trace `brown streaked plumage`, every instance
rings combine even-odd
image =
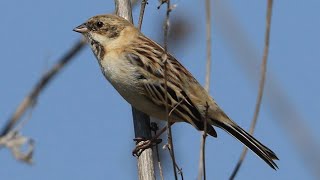
[[[206,106],[208,103],[208,133],[215,138],[217,135],[213,127],[216,126],[224,130],[240,141],[255,153],[271,167],[276,170],[277,166],[274,160],[278,159],[274,152],[262,144],[240,127],[225,114],[219,107],[212,98],[189,72],[171,55],[167,52],[167,93],[165,90],[165,86],[163,56],[165,52],[163,48],[158,44],[145,36],[129,22],[122,18],[114,15],[101,15],[90,18],[88,21],[73,30],[82,33],[87,39],[100,65],[102,72],[106,78],[122,96],[128,102],[137,109],[151,116],[161,119],[165,119],[165,93],[168,97],[168,105],[171,111],[170,118],[177,122],[187,122],[199,130],[203,130],[206,110]]]

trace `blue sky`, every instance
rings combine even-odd
[[[137,179],[136,159],[130,155],[134,144],[132,140],[134,135],[130,107],[104,78],[90,49],[86,47],[76,58],[49,86],[41,95],[31,118],[23,130],[23,134],[32,138],[37,142],[34,158],[35,164],[30,166],[17,162],[7,150],[0,150],[0,178],[10,180],[59,179]],[[299,115],[303,117],[303,123],[318,145],[320,140],[319,121],[320,84],[318,78],[320,74],[319,52],[320,30],[320,1],[307,1],[274,1],[266,93],[270,95],[264,98],[255,137],[276,152],[279,158],[278,165],[280,169],[275,172],[250,151],[236,179],[314,179],[311,168],[306,165],[282,119],[272,107],[274,96],[270,89],[281,87],[285,97],[290,99],[292,105],[297,108]],[[38,79],[81,36],[71,30],[93,15],[114,12],[114,1],[80,0],[76,2],[58,0],[54,1],[45,1],[35,0],[31,2],[13,0],[0,2],[0,15],[2,19],[0,31],[1,36],[0,87],[0,126],[4,123]],[[210,93],[229,116],[245,129],[249,128],[253,113],[257,91],[259,72],[259,64],[263,49],[266,7],[266,1],[222,1],[215,0],[212,4],[214,18],[213,25],[213,57],[211,87]],[[192,1],[179,1],[172,1],[178,5],[171,15],[173,21],[179,18],[185,19],[189,24],[186,37],[182,39],[177,47],[169,46],[172,52],[191,72],[203,85],[205,74],[205,35],[204,2],[196,4]],[[208,138],[207,145],[207,179],[227,179],[239,157],[242,145],[223,131],[217,129],[218,139]],[[188,124],[178,124],[173,127],[176,157],[178,163],[183,169],[185,179],[193,179],[197,176],[200,138],[201,134]],[[162,43],[162,22],[165,8],[157,10],[158,1],[150,1],[147,7],[142,31],[156,41]],[[241,29],[230,28],[230,23],[227,17],[221,16],[228,9]],[[172,179],[171,166],[165,151],[164,168],[167,179]],[[253,73],[248,75],[246,61],[249,56],[253,62]],[[250,49],[246,53],[240,54],[236,50],[242,47]],[[235,35],[241,31],[246,37],[237,39]],[[134,13],[136,21],[139,12],[137,7]],[[280,86],[275,87],[271,80]],[[289,124],[291,119],[285,119]]]

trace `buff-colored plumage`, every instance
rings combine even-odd
[[[169,53],[165,54],[164,49],[158,44],[146,37],[136,28],[131,23],[120,17],[113,15],[101,15],[90,18],[88,21],[74,29],[74,30],[83,34],[87,39],[98,61],[104,75],[125,100],[137,109],[151,116],[161,119],[166,119],[165,108],[166,103],[165,98],[165,94],[167,93],[169,110],[173,110],[169,117],[176,122],[186,122],[192,125],[199,130],[203,130],[206,111],[206,105],[209,107],[207,113],[208,133],[216,138],[216,133],[212,125],[219,127],[226,131],[240,141],[254,152],[274,169],[278,167],[273,160],[278,159],[274,153],[242,129],[225,114],[219,107],[214,100],[188,71]],[[164,65],[164,59],[167,59],[167,92],[165,90]]]

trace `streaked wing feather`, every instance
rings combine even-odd
[[[140,45],[132,45],[130,51],[131,52],[126,52],[127,58],[133,64],[139,67],[136,74],[146,78],[140,78],[143,82],[146,94],[146,97],[156,104],[165,109],[165,93],[164,68],[164,64],[161,57],[164,52],[164,49],[156,43],[145,37],[141,37],[142,39],[136,43]],[[199,130],[203,130],[204,127],[202,114],[201,113],[191,100],[186,91],[186,84],[197,83],[197,82],[187,70],[171,55],[167,54],[167,91],[169,112],[172,110],[172,115],[179,118],[179,120],[185,121],[191,124]],[[208,133],[216,138],[216,133],[212,126],[208,124]],[[188,78],[183,78],[180,76],[188,76]],[[187,83],[183,80],[188,79]]]

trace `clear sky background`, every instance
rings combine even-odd
[[[33,112],[32,118],[23,129],[23,134],[32,138],[37,142],[34,157],[35,165],[29,166],[16,161],[8,150],[0,149],[0,180],[28,180],[43,179],[48,180],[63,179],[94,180],[113,179],[137,179],[136,159],[130,154],[134,146],[133,140],[134,135],[130,107],[104,78],[90,49],[86,47],[43,92]],[[320,40],[320,1],[294,1],[285,0],[274,2],[272,22],[270,51],[267,81],[267,92],[271,96],[265,96],[256,130],[255,137],[273,150],[280,158],[278,171],[274,171],[250,151],[236,179],[315,179],[310,168],[304,161],[283,121],[290,122],[290,119],[283,119],[275,113],[267,99],[272,97],[270,79],[276,80],[293,106],[297,108],[297,112],[303,117],[303,122],[312,135],[314,141],[319,144],[320,134],[319,128],[320,56],[319,44]],[[93,15],[113,12],[114,4],[112,0],[44,1],[40,0],[26,1],[0,1],[1,33],[0,90],[0,125],[4,124],[18,105],[42,74],[55,63],[58,58],[81,37],[71,30]],[[213,57],[211,87],[211,94],[228,115],[247,130],[253,115],[258,85],[259,69],[263,48],[265,25],[266,1],[246,1],[216,0],[212,2],[213,16]],[[171,15],[172,22],[178,19],[185,20],[188,25],[184,29],[187,33],[174,47],[169,45],[171,51],[203,85],[205,76],[205,16],[204,1],[189,1],[175,0],[178,5]],[[227,179],[233,169],[242,149],[242,145],[220,129],[217,139],[207,138],[207,179]],[[177,163],[182,167],[185,179],[196,179],[198,170],[199,148],[201,134],[188,124],[178,124],[173,127]],[[157,10],[158,2],[149,0],[143,25],[143,33],[157,41],[162,43],[162,23],[165,7]],[[253,54],[255,65],[252,73],[248,76],[244,58],[235,52],[234,43],[239,47],[253,46],[246,54]],[[234,19],[241,29],[227,28],[230,23],[225,16],[217,17],[227,10],[235,17]],[[166,179],[172,179],[171,164],[165,151],[164,167]],[[240,31],[245,34],[247,38],[238,40],[232,37]],[[136,7],[134,14],[136,21],[140,11]],[[171,37],[178,36],[171,33]]]

